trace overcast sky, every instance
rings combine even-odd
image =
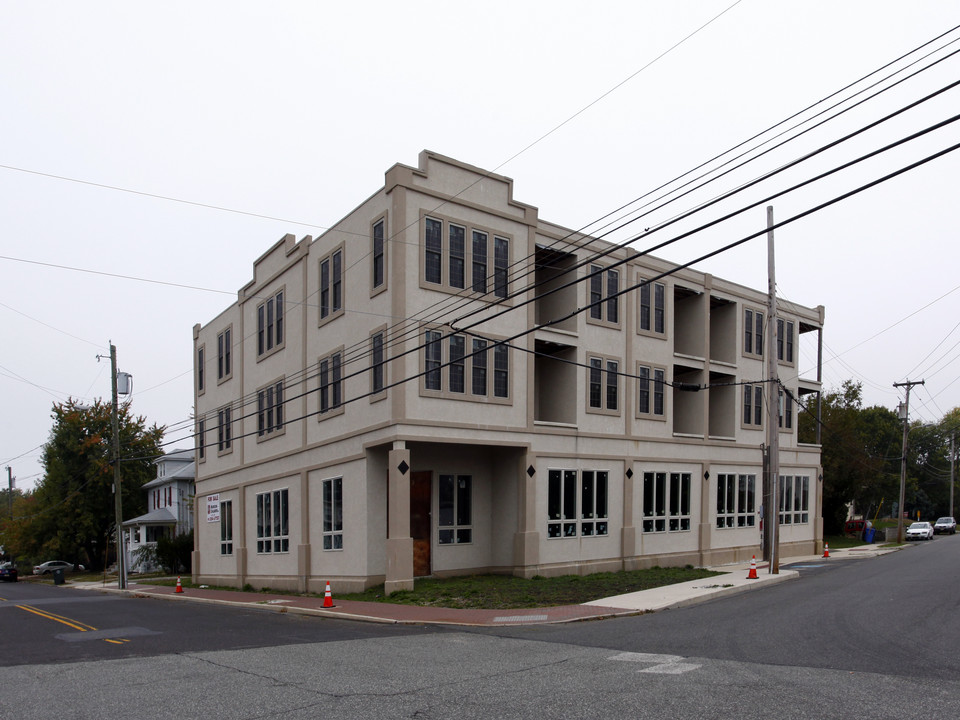
[[[541,219],[579,229],[945,34],[912,69],[945,60],[769,155],[611,236],[618,242],[922,98],[960,78],[960,59],[946,56],[960,45],[960,5],[954,0],[862,0],[633,2],[299,2],[30,3],[0,0],[0,285],[2,424],[0,459],[27,489],[39,480],[53,402],[110,396],[109,341],[118,347],[119,368],[134,375],[133,412],[174,429],[166,438],[191,446],[184,424],[192,412],[192,326],[212,320],[252,277],[252,262],[285,233],[319,235],[383,185],[383,173],[396,162],[413,165],[425,148],[513,178],[515,199],[539,207]],[[849,378],[863,382],[866,403],[895,408],[904,395],[893,382],[926,379],[911,395],[911,418],[931,423],[960,404],[960,277],[957,273],[960,153],[952,153],[776,231],[778,294],[785,300],[826,308],[824,384],[830,390]],[[953,90],[721,207],[740,207],[954,115],[960,107],[957,89]],[[955,144],[960,134],[952,124],[902,148],[770,203],[781,221]],[[740,218],[662,249],[659,256],[682,264],[766,226],[763,204]],[[766,240],[761,237],[695,267],[751,287],[766,289]],[[800,374],[815,378],[816,353],[805,347]],[[668,239],[679,226],[656,233],[648,242]],[[870,79],[881,80],[905,61]]]

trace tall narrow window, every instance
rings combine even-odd
[[[449,283],[451,287],[461,289],[465,287],[465,228],[451,224],[449,226]]]
[[[380,220],[373,225],[372,252],[372,282],[373,288],[379,288],[385,283],[385,224],[384,220]]]
[[[670,473],[670,489],[668,523],[668,531],[685,531],[690,529],[690,495],[691,473]]]
[[[488,237],[486,233],[476,230],[472,230],[472,287],[475,292],[482,293],[486,293],[487,289],[487,247]]]
[[[603,536],[608,534],[608,473],[604,471],[583,470],[579,473],[581,477],[580,520],[580,529],[582,537]]]
[[[325,479],[322,484],[323,506],[323,550],[343,550],[343,511],[342,478]]]
[[[508,290],[509,241],[505,238],[495,236],[494,241],[494,295],[498,298],[506,298]]]
[[[438,284],[442,284],[442,222],[431,218],[425,218],[425,236],[424,240],[425,254],[425,260],[424,277],[427,282]]]
[[[343,250],[337,249],[320,260],[320,317],[321,321],[334,316],[341,312],[344,306],[343,289]]]
[[[321,319],[328,317],[331,314],[330,293],[331,262],[328,257],[320,262],[320,315]]]
[[[577,470],[550,470],[548,474],[548,538],[577,537]]]
[[[465,351],[465,340],[463,335],[454,335],[449,337],[449,391],[457,393],[465,393],[465,363],[464,359]]]
[[[202,393],[204,390],[204,384],[205,378],[204,374],[205,370],[205,348],[202,346],[197,349],[197,389],[198,393]]]
[[[641,414],[646,414],[650,412],[650,401],[651,397],[650,386],[650,368],[646,367],[639,367],[637,372],[638,400],[638,412]]]
[[[440,474],[438,492],[438,541],[440,545],[471,543],[472,539],[472,475]]]
[[[502,343],[498,343],[494,348],[494,397],[507,398],[509,395],[509,384],[508,379],[509,367],[508,346]]]
[[[654,288],[654,332],[661,334],[665,334],[665,286],[660,283],[655,283]]]
[[[232,349],[231,328],[227,328],[217,336],[218,360],[218,381],[229,377],[232,373],[232,366],[231,357]]]
[[[663,416],[665,413],[664,395],[665,375],[664,370],[660,369],[654,369],[654,415]]]
[[[487,374],[487,343],[484,339],[474,338],[472,343],[473,347],[472,366],[472,394],[480,396],[486,396],[488,391]]]
[[[425,389],[440,391],[442,388],[441,374],[442,356],[441,332],[428,329],[425,333]]]
[[[591,276],[589,282],[589,317],[598,320],[602,319],[603,315],[602,296],[603,298],[603,281],[602,268],[597,265],[591,265],[589,268]]]
[[[617,294],[619,291],[619,272],[615,269],[611,269],[606,272],[607,295],[606,306],[606,320],[614,324],[619,323],[619,298]]]
[[[598,409],[602,407],[602,360],[599,358],[590,358],[589,379],[589,407]]]
[[[220,503],[220,532],[221,536],[220,551],[221,555],[233,555],[233,529],[232,506],[232,501],[224,501]]]
[[[218,410],[218,451],[223,452],[231,449],[232,445],[232,432],[231,409],[229,405]]]
[[[384,332],[379,332],[371,337],[371,391],[374,393],[379,393],[383,391],[385,385],[384,344]]]
[[[343,402],[342,391],[341,368],[342,355],[338,352],[320,360],[319,369],[320,414],[340,408]]]
[[[753,354],[753,311],[749,309],[744,309],[744,352],[748,354]]]
[[[606,363],[606,409],[612,411],[618,410],[619,384],[618,363],[609,359]]]
[[[763,355],[764,325],[764,315],[759,312],[754,312],[755,320],[755,346],[754,353],[757,355]]]
[[[197,439],[197,445],[198,459],[202,462],[205,458],[205,437],[206,423],[204,419],[200,419],[198,422]]]
[[[342,276],[342,251],[337,250],[332,256],[332,275],[331,279],[332,289],[332,313],[336,313],[343,309]]]

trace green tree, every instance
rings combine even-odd
[[[890,443],[897,437],[897,422],[895,414],[881,407],[862,408],[862,384],[848,380],[839,389],[825,393],[821,403],[821,461],[823,468],[823,517],[825,534],[837,534],[841,532],[851,502],[864,514],[877,506],[890,487],[889,462]],[[815,442],[816,420],[816,400],[812,397],[807,401],[806,412],[801,414],[799,428],[801,442]],[[899,460],[899,446],[895,451]]]
[[[44,476],[33,493],[37,505],[27,527],[28,545],[24,550],[36,557],[82,562],[91,568],[100,569],[108,562],[107,550],[115,541],[115,513],[111,412],[110,404],[99,400],[89,407],[70,400],[65,403],[54,403],[52,414],[54,424],[43,453]],[[146,512],[146,497],[140,488],[155,476],[154,459],[159,456],[163,429],[155,425],[147,427],[144,417],[132,417],[128,405],[119,408],[120,466],[122,501],[125,516],[129,517]]]

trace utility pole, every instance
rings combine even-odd
[[[767,206],[768,286],[768,300],[766,330],[767,337],[765,351],[767,362],[767,440],[765,470],[763,484],[764,510],[763,559],[769,562],[769,574],[779,574],[779,501],[778,497],[779,473],[779,390],[776,324],[776,293],[773,218],[773,206]]]
[[[950,517],[957,517],[953,513],[953,457],[954,459],[953,439],[957,432],[956,430],[951,430],[950,433]]]
[[[912,386],[925,384],[924,380],[919,381],[908,381],[901,383],[893,383],[894,387],[906,387],[906,396],[905,403],[900,406],[903,430],[900,487],[898,511],[898,524],[897,543],[903,543],[904,539],[903,519],[905,498],[905,485],[907,461],[907,450],[909,423],[909,399]]]
[[[9,514],[12,521],[13,515],[13,492],[15,479],[12,475],[12,468],[8,465],[6,468],[8,475],[8,487],[9,485],[8,496]],[[952,506],[952,484],[951,486],[951,508]]]
[[[122,508],[121,487],[118,396],[116,348],[111,342],[110,347],[112,394],[112,410],[111,415],[113,443],[114,486],[115,502],[116,542],[117,555],[118,589],[126,589],[126,561],[122,538]]]

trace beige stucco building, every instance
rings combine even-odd
[[[763,352],[777,351],[783,392],[780,416],[781,555],[815,552],[822,537],[820,448],[798,443],[795,397],[821,389],[818,380],[797,377],[801,342],[818,346],[824,310],[781,304],[776,349],[764,341],[766,294],[600,241],[541,220],[535,207],[513,200],[513,181],[425,150],[416,168],[397,164],[386,172],[384,186],[317,239],[287,235],[254,262],[253,278],[219,316],[194,328],[197,429],[197,513],[194,573],[197,582],[320,591],[328,580],[340,592],[386,583],[387,592],[411,586],[415,576],[489,572],[513,573],[524,577],[742,560],[759,553],[763,447],[767,420],[761,409],[767,389]]]

